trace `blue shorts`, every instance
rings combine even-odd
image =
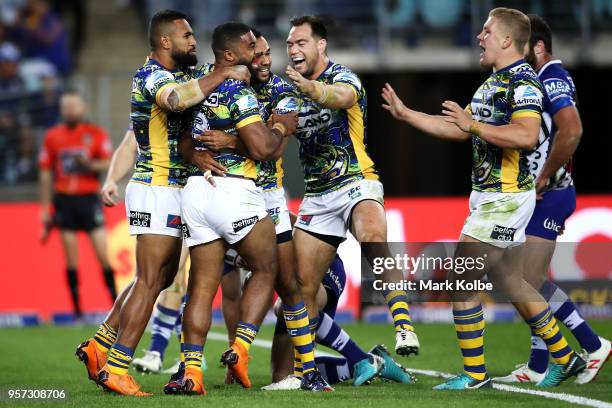
[[[534,236],[550,240],[556,240],[560,232],[563,230],[565,221],[574,211],[576,207],[576,193],[574,185],[565,189],[546,192],[541,200],[537,200],[533,214],[526,229],[526,235]]]
[[[322,283],[327,293],[327,302],[323,310],[323,312],[334,318],[336,311],[339,299],[345,288],[346,282],[346,275],[343,263],[339,256],[337,254],[335,258],[332,262],[329,269],[325,274],[323,278]]]

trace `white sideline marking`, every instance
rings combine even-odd
[[[612,404],[607,402],[565,393],[559,393],[521,388],[504,384],[493,383],[493,388],[498,390],[540,396],[545,398],[554,399],[570,403],[582,405],[597,408],[612,408]],[[434,377],[451,378],[453,374],[431,370],[427,370],[405,367],[412,373]],[[213,332],[209,332],[207,338],[212,340],[227,341],[227,335],[223,333]],[[272,347],[272,342],[268,340],[255,339],[253,345],[269,349]],[[336,356],[333,354],[316,350],[316,354],[322,356]]]

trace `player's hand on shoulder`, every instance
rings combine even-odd
[[[249,83],[251,75],[249,68],[244,65],[236,65],[234,66],[224,67],[223,72],[226,78],[244,82]]]
[[[118,194],[118,187],[116,183],[111,181],[106,181],[101,190],[100,194],[104,205],[111,207],[116,205],[119,197]]]
[[[285,135],[289,135],[294,134],[296,130],[298,125],[298,116],[297,112],[293,112],[281,114],[273,112],[267,124],[272,124],[272,126],[276,123],[281,123],[286,129]]]
[[[393,88],[392,88],[390,84],[386,83],[382,90],[381,96],[385,102],[382,104],[382,108],[390,112],[393,117],[398,120],[403,120],[404,114],[408,109],[397,95]]]

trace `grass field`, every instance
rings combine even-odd
[[[42,326],[36,328],[0,330],[0,405],[21,406],[61,406],[80,407],[99,406],[135,408],[168,405],[174,407],[207,405],[237,407],[291,406],[296,407],[320,405],[339,407],[386,406],[449,407],[500,407],[522,405],[532,407],[555,407],[577,405],[542,397],[498,390],[481,390],[462,392],[448,392],[432,391],[431,387],[441,382],[440,378],[417,374],[417,385],[404,385],[376,382],[371,385],[358,388],[348,384],[337,385],[335,393],[313,394],[302,392],[281,392],[267,393],[260,391],[259,387],[269,382],[269,349],[253,346],[250,370],[253,388],[245,391],[236,385],[228,386],[223,384],[224,372],[217,364],[220,354],[227,347],[224,341],[210,340],[204,351],[210,366],[204,376],[208,397],[180,397],[163,395],[162,387],[168,379],[167,375],[134,376],[146,391],[155,392],[154,397],[140,399],[122,397],[106,393],[87,380],[85,368],[73,355],[75,346],[93,333],[95,327],[63,328]],[[397,358],[400,362],[409,367],[455,373],[461,370],[462,365],[452,324],[426,324],[417,327],[422,347],[419,357]],[[527,328],[522,324],[487,324],[485,342],[488,369],[491,376],[506,374],[518,363],[525,362],[528,354],[529,336]],[[582,386],[575,385],[572,379],[560,387],[546,391],[576,395],[612,403],[612,362],[594,383]],[[390,326],[357,324],[351,324],[344,327],[365,349],[377,343],[394,344]],[[8,389],[62,389],[66,391],[67,398],[61,402],[8,400]],[[593,323],[600,334],[612,338],[612,321]],[[167,364],[171,363],[177,354],[178,344],[173,340],[167,354]],[[264,327],[257,338],[271,340],[272,327]],[[149,337],[146,333],[142,346],[147,346]],[[214,326],[213,331],[222,332],[222,328]],[[520,384],[522,389],[535,388]]]

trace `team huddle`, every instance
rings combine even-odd
[[[327,54],[327,29],[317,17],[306,16],[292,19],[286,44],[290,64],[285,71],[288,81],[271,72],[271,52],[264,35],[247,25],[231,22],[216,27],[211,38],[215,63],[198,65],[194,35],[184,13],[167,10],[153,16],[149,31],[151,54],[133,78],[130,129],[113,157],[102,195],[107,205],[115,204],[116,183],[136,162],[125,200],[131,235],[136,235],[136,278],[117,298],[110,313],[92,338],[79,345],[75,354],[85,363],[89,378],[107,390],[124,395],[147,395],[127,372],[159,296],[184,285],[184,273],[176,274],[188,248],[191,265],[185,293],[179,293],[171,308],[158,305],[154,316],[154,339],[147,359],[134,359],[135,367],[157,372],[173,328],[180,327],[180,361],[163,391],[167,394],[204,395],[204,349],[211,324],[213,299],[220,285],[230,346],[220,357],[227,370],[226,382],[251,387],[248,369],[250,348],[277,292],[277,319],[272,350],[272,383],[263,390],[333,391],[331,385],[351,379],[356,386],[368,384],[377,377],[412,385],[415,379],[379,344],[366,352],[333,320],[346,278],[337,250],[349,231],[360,242],[387,242],[383,187],[367,149],[367,100],[361,80],[349,68],[331,61]],[[533,339],[531,362],[499,381],[534,381],[540,386],[555,386],[575,375],[582,384],[593,380],[610,354],[610,342],[594,334],[565,294],[545,277],[558,232],[542,229],[543,219],[554,218],[560,226],[573,210],[575,195],[568,160],[573,152],[557,143],[572,120],[578,120],[573,82],[558,61],[551,61],[550,28],[537,16],[528,17],[515,9],[493,9],[478,38],[483,49],[481,65],[494,71],[465,108],[445,100],[441,117],[407,109],[388,83],[382,91],[383,105],[393,116],[431,135],[454,140],[472,140],[474,153],[470,210],[455,255],[487,252],[489,263],[482,275],[517,298],[512,302],[531,328]],[[490,388],[483,352],[484,316],[477,293],[453,293],[453,314],[465,370],[435,389]],[[412,324],[406,291],[395,290],[384,293],[393,321],[397,355],[419,354],[419,342]],[[285,199],[281,157],[291,135],[297,138],[306,188],[297,217],[290,213]],[[586,353],[573,352],[559,330],[555,316],[569,326]],[[362,246],[366,261],[390,254],[386,245]],[[343,357],[314,357],[315,342],[337,350]],[[546,242],[549,254],[530,250],[520,244],[531,239]],[[389,283],[404,279],[400,270],[386,270],[381,279]],[[235,271],[237,264],[250,272],[242,285]],[[553,80],[556,87],[542,86]]]

